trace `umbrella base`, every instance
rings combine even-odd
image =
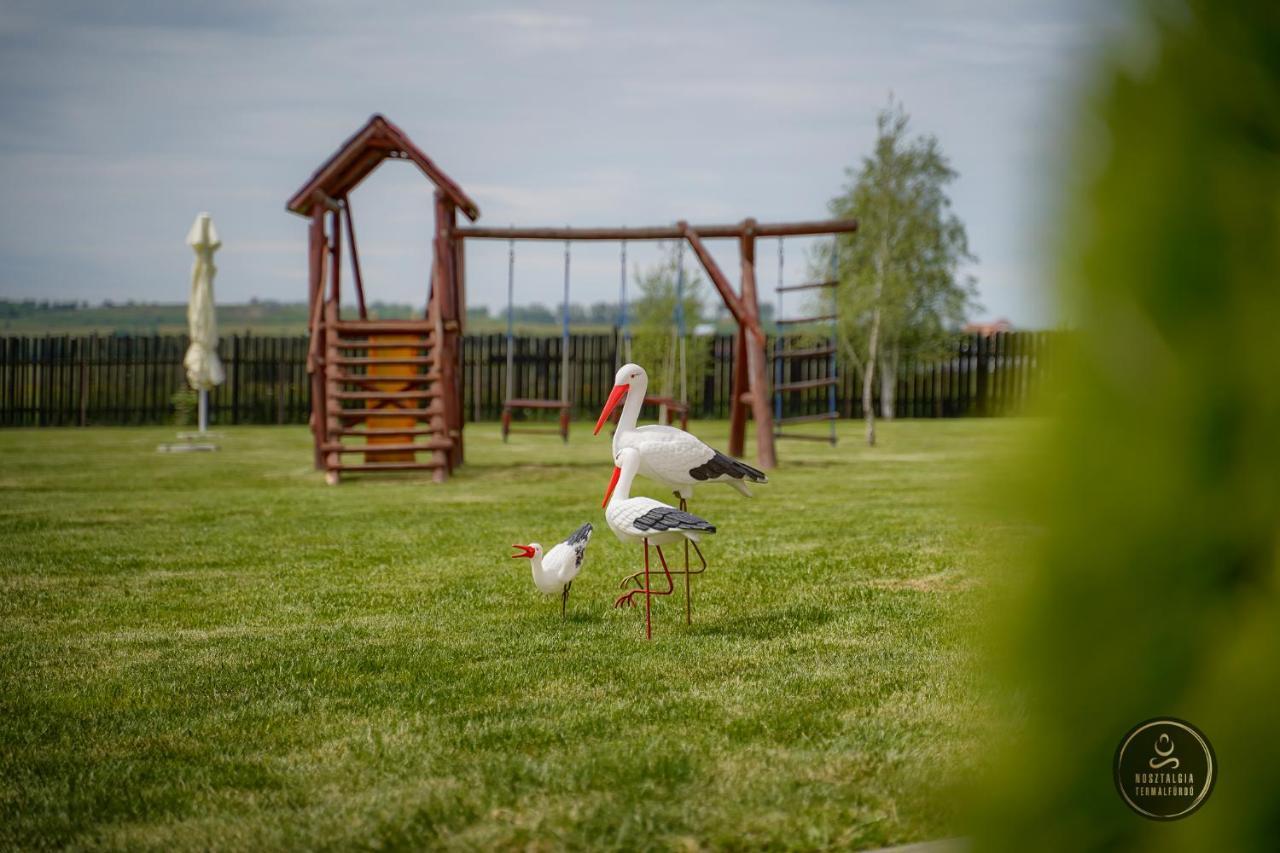
[[[189,442],[178,444],[162,444],[157,446],[157,452],[168,453],[200,452],[219,451],[218,445],[210,443],[197,443]]]

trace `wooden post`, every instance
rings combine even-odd
[[[325,303],[325,367],[321,372],[327,376],[339,352],[335,334],[329,334],[339,320],[339,307],[336,298],[332,298]],[[325,399],[325,417],[320,423],[320,429],[317,435],[318,446],[331,444],[330,435],[334,442],[338,441],[342,424],[340,417],[341,402],[336,399]],[[341,456],[336,452],[328,452],[323,457],[323,466],[326,473],[326,481],[331,485],[336,485],[340,474],[338,469],[341,462]]]
[[[455,313],[457,333],[455,379],[456,389],[456,418],[452,468],[463,464],[465,453],[464,435],[465,409],[464,389],[465,385],[465,368],[463,343],[467,305],[465,283],[465,243],[454,235],[457,225],[457,206],[451,203],[448,208],[446,243],[450,253],[452,286],[456,308]]]
[[[453,263],[452,230],[456,208],[443,192],[437,191],[435,201],[434,279],[433,300],[439,318],[438,325],[439,334],[435,346],[438,355],[437,362],[440,375],[441,402],[446,433],[455,442],[448,452],[449,469],[461,464],[461,441],[462,431],[457,373],[457,340],[460,328],[458,317]]]
[[[309,332],[310,336],[308,367],[311,383],[311,409],[310,424],[314,441],[314,467],[318,470],[324,470],[324,457],[321,447],[326,417],[324,371],[317,357],[323,353],[323,319],[322,315],[324,280],[324,264],[326,253],[324,227],[324,207],[318,204],[313,207],[309,232]]]
[[[773,415],[770,403],[768,372],[764,337],[759,325],[760,315],[755,275],[755,220],[744,220],[740,244],[741,266],[742,270],[741,297],[743,308],[750,317],[759,333],[752,335],[743,334],[747,353],[747,364],[752,410],[756,422],[757,442],[757,454],[756,463],[763,471],[776,468]]]

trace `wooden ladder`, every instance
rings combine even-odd
[[[432,320],[338,320],[332,308],[326,312],[324,365],[326,429],[320,444],[328,483],[336,484],[344,472],[374,472],[431,470],[436,481],[447,478],[450,466],[449,452],[454,443],[446,427],[444,394],[437,342],[438,324]]]

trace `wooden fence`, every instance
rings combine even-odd
[[[174,415],[174,395],[186,388],[182,359],[188,342],[184,336],[0,337],[0,426],[126,425],[170,423]],[[1020,412],[1034,391],[1051,387],[1055,358],[1061,348],[1059,332],[1017,332],[957,337],[953,350],[941,357],[905,356],[898,366],[894,409],[898,417],[924,418],[998,415]],[[262,337],[245,334],[222,338],[219,349],[228,379],[210,394],[211,421],[216,424],[306,424],[310,411],[310,386],[305,368],[307,337]],[[503,335],[467,336],[463,344],[465,414],[470,421],[496,420],[506,391],[506,343]],[[594,417],[608,395],[618,363],[618,338],[608,334],[570,337],[571,398],[577,416]],[[513,390],[516,397],[559,398],[562,339],[525,337],[515,340]],[[727,418],[734,353],[732,337],[722,335],[699,339],[709,350],[705,372],[687,382],[692,417]],[[861,376],[856,369],[842,367],[837,399],[842,417],[861,417]],[[787,395],[784,415],[819,413],[827,408],[826,388]],[[792,363],[786,382],[821,377],[826,366],[817,361]],[[879,413],[880,383],[877,379],[875,393]]]

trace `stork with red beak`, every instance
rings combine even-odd
[[[511,554],[512,558],[530,558],[533,581],[539,591],[546,594],[560,594],[562,619],[565,615],[571,585],[580,572],[585,556],[585,551],[593,530],[591,523],[585,523],[565,541],[556,545],[544,555],[542,547],[539,543],[511,545],[521,553]]]
[[[612,442],[614,457],[624,448],[634,448],[639,454],[639,473],[670,487],[681,501],[681,509],[685,508],[695,485],[706,483],[725,483],[746,496],[751,496],[748,483],[767,484],[767,476],[757,469],[715,450],[690,433],[672,426],[662,425],[636,426],[647,389],[648,379],[646,371],[637,364],[625,364],[617,371],[613,388],[595,427],[595,435],[599,432],[616,406],[626,397]]]
[[[679,510],[686,511],[695,485],[706,483],[723,483],[734,488],[745,496],[752,496],[747,483],[767,484],[767,476],[757,469],[715,450],[687,431],[665,425],[636,426],[647,390],[648,378],[646,371],[636,363],[622,365],[615,375],[615,383],[595,427],[597,435],[619,402],[625,400],[612,443],[615,460],[622,449],[631,448],[638,452],[638,472],[669,487],[679,499]],[[674,572],[685,576],[686,623],[691,622],[691,597],[690,576],[705,571],[705,559],[701,569],[690,569],[688,550],[686,546],[684,568]],[[622,585],[638,581],[641,572],[623,578]]]
[[[644,497],[630,497],[630,489],[640,466],[640,454],[634,447],[623,447],[615,458],[615,466],[603,503],[607,523],[619,540],[625,543],[642,543],[644,552],[643,586],[619,596],[613,606],[634,606],[636,596],[643,595],[645,599],[646,639],[652,639],[652,597],[670,595],[674,589],[673,579],[661,546],[679,542],[690,542],[706,568],[706,562],[696,544],[702,534],[715,534],[716,527],[706,520],[653,499]],[[655,545],[667,582],[666,590],[655,590],[650,583],[649,544]]]

